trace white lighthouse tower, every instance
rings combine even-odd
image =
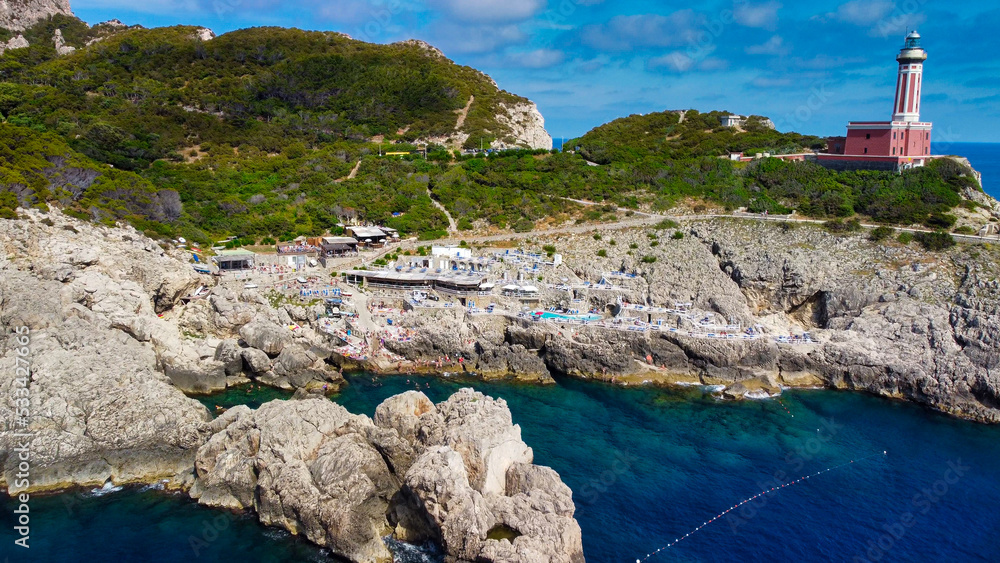
[[[927,57],[927,53],[920,45],[920,35],[914,30],[906,36],[904,45],[896,59],[899,63],[896,93],[892,117],[892,121],[911,122],[919,122],[923,64]]]

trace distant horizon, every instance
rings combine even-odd
[[[553,138],[573,138],[621,116],[689,108],[766,115],[782,130],[822,136],[844,135],[848,121],[889,120],[895,85],[897,53],[907,30],[919,29],[929,56],[926,65],[921,119],[935,124],[934,137],[952,142],[1000,143],[1000,94],[992,88],[1000,63],[983,55],[992,51],[992,38],[981,30],[1000,27],[1000,9],[983,0],[943,5],[920,0],[897,5],[889,0],[824,0],[806,5],[770,0],[708,0],[695,9],[676,1],[651,4],[597,0],[480,0],[473,5],[462,0],[342,0],[334,6],[314,2],[265,0],[149,0],[143,4],[121,0],[70,0],[75,14],[91,24],[114,19],[145,26],[200,25],[222,33],[253,26],[276,26],[345,33],[358,40],[384,44],[412,38],[429,42],[458,64],[474,67],[492,76],[503,89],[535,101]]]

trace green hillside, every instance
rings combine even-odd
[[[9,123],[44,128],[65,136],[78,151],[123,169],[141,169],[158,159],[180,160],[182,149],[208,141],[278,153],[292,140],[312,145],[346,139],[360,141],[379,135],[404,141],[437,136],[447,137],[454,131],[460,109],[476,96],[462,130],[477,139],[508,138],[509,129],[495,120],[501,101],[510,104],[527,100],[496,89],[490,79],[475,69],[460,66],[415,44],[378,45],[352,40],[340,34],[276,28],[255,28],[231,32],[207,42],[199,40],[195,26],[122,30],[84,49],[84,43],[99,33],[75,19],[60,16],[35,26],[25,34],[33,44],[27,49],[9,51],[0,58],[0,80],[4,81],[0,110]],[[81,48],[72,55],[57,58],[50,39],[56,26],[62,29],[68,43]]]
[[[124,171],[96,162],[74,151],[58,137],[18,126],[2,125],[0,129],[0,216],[11,219],[18,204],[46,209],[49,203],[60,205],[68,212],[88,219],[112,221],[123,218],[132,219],[139,227],[177,222],[181,216],[181,204],[177,192],[167,189],[159,189],[135,173]]]
[[[761,118],[752,118],[743,131],[720,127],[724,112],[662,112],[615,119],[566,144],[565,153],[518,150],[464,156],[432,145],[424,158],[408,140],[451,132],[459,109],[476,96],[463,129],[478,141],[477,131],[496,130],[495,105],[521,99],[499,90],[479,71],[456,65],[418,44],[372,45],[334,34],[272,28],[241,30],[203,43],[193,27],[118,30],[91,28],[72,18],[56,17],[27,31],[34,46],[0,55],[0,213],[9,218],[16,206],[58,205],[76,215],[98,221],[128,220],[151,235],[207,242],[228,234],[248,243],[335,232],[337,223],[360,220],[387,224],[410,236],[442,237],[449,222],[431,198],[445,206],[463,231],[478,223],[525,232],[545,222],[612,220],[616,207],[664,211],[679,204],[799,214],[819,218],[847,218],[857,214],[888,224],[921,224],[946,229],[955,221],[949,213],[957,205],[976,206],[960,197],[965,188],[979,188],[968,169],[949,159],[907,172],[834,172],[811,163],[792,163],[770,158],[742,164],[724,157],[729,151],[787,153],[822,147],[820,138],[768,129]],[[48,40],[57,26],[72,45],[103,39],[68,56],[57,57]],[[373,135],[383,135],[404,158],[380,156]],[[584,208],[566,198],[593,200],[607,205]]]
[[[787,154],[825,147],[825,140],[813,136],[778,132],[765,125],[766,118],[755,116],[748,118],[745,131],[737,132],[734,128],[722,127],[721,119],[730,113],[718,111],[700,113],[696,109],[683,112],[671,111],[624,117],[594,128],[582,137],[565,143],[569,148],[579,147],[579,152],[589,160],[602,164],[617,162],[638,162],[648,158],[660,158],[681,159],[704,156],[722,156],[731,152]]]

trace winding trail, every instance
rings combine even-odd
[[[427,193],[431,200],[433,205],[444,213],[447,218],[449,222],[448,233],[451,234],[457,233],[457,224],[450,213],[448,211],[441,203],[434,199],[430,188],[427,188]]]
[[[460,131],[463,126],[472,105],[475,99],[474,95],[470,95],[470,99],[469,100],[464,108],[458,111],[458,116],[457,121],[455,127],[455,132]]]

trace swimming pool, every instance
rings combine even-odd
[[[536,312],[534,316],[544,319],[576,320],[589,321],[594,321],[601,320],[603,317],[599,315],[587,314],[589,315],[569,315],[545,311],[543,312]]]

